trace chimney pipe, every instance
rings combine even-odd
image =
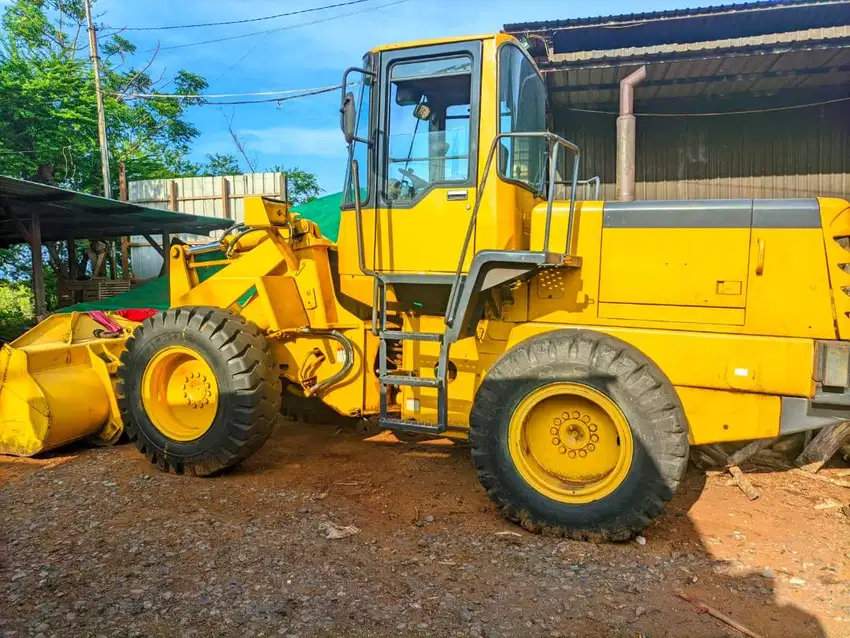
[[[646,78],[646,67],[643,65],[620,82],[620,114],[617,120],[617,169],[618,201],[635,201],[635,154],[636,122],[633,114],[634,96],[634,87]]]

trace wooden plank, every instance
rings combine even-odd
[[[39,214],[37,210],[33,210],[30,232],[30,244],[32,256],[32,269],[34,301],[34,306],[36,317],[40,319],[46,312],[46,302],[43,267],[42,250],[41,227]]]
[[[174,179],[169,182],[169,206],[171,210],[177,212],[178,210],[178,196],[177,183]]]
[[[279,196],[283,201],[288,203],[288,189],[287,178],[285,173],[281,173],[280,177]]]
[[[232,219],[232,214],[230,206],[229,187],[229,183],[226,177],[222,176],[220,181],[221,189],[221,194],[222,214],[225,219]]]
[[[850,421],[840,423],[822,428],[807,446],[795,461],[796,465],[805,471],[812,473],[819,471],[824,464],[829,461],[832,457],[844,443],[850,440]]]

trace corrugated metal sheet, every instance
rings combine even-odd
[[[775,1],[771,1],[633,14],[513,24],[505,25],[505,30],[516,35],[535,33],[547,38],[556,53],[604,48],[636,47],[666,43],[683,43],[827,27],[846,24],[850,5],[849,0],[797,0]]]
[[[850,198],[850,106],[845,102],[815,108],[750,115],[691,118],[642,118],[638,115],[636,157],[637,199],[763,198],[828,196]],[[555,128],[559,134],[578,144],[582,150],[582,177],[600,176],[602,183],[601,198],[615,200],[616,137],[614,116],[561,111],[555,111]],[[566,197],[567,191],[562,188],[559,197]]]
[[[142,204],[152,208],[169,209],[200,216],[232,220],[235,224],[244,220],[244,199],[246,195],[262,195],[279,198],[285,198],[285,187],[284,174],[279,172],[267,172],[221,177],[195,177],[129,182],[128,187],[128,197],[131,202]],[[162,259],[143,237],[132,237],[131,244],[134,276],[142,280],[158,276],[162,265]],[[211,240],[207,237],[180,234],[180,239],[188,243],[204,243]],[[226,191],[227,197],[222,196]]]

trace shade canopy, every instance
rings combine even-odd
[[[0,175],[0,247],[21,243],[28,243],[27,233],[35,216],[40,220],[41,241],[55,241],[71,239],[105,239],[131,235],[191,233],[204,235],[232,226],[232,220],[205,217],[156,209],[132,203],[114,200]]]

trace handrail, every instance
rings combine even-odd
[[[590,178],[579,180],[577,184],[583,186],[588,186],[592,184],[594,185],[593,197],[593,201],[598,201],[599,194],[601,185],[601,180],[599,176],[595,176]]]
[[[544,231],[543,252],[548,249],[557,172],[558,147],[562,146],[574,152],[571,193],[567,233],[566,251],[568,255],[571,247],[580,155],[580,148],[575,144],[553,133],[540,131],[541,132],[516,132],[500,133],[495,136],[490,147],[481,180],[476,193],[476,198],[449,297],[445,318],[445,324],[451,328],[455,319],[455,314],[460,297],[458,293],[462,276],[463,266],[477,221],[478,214],[495,152],[502,138],[539,138],[546,139],[550,147],[548,152],[549,160],[549,173],[546,216]]]

